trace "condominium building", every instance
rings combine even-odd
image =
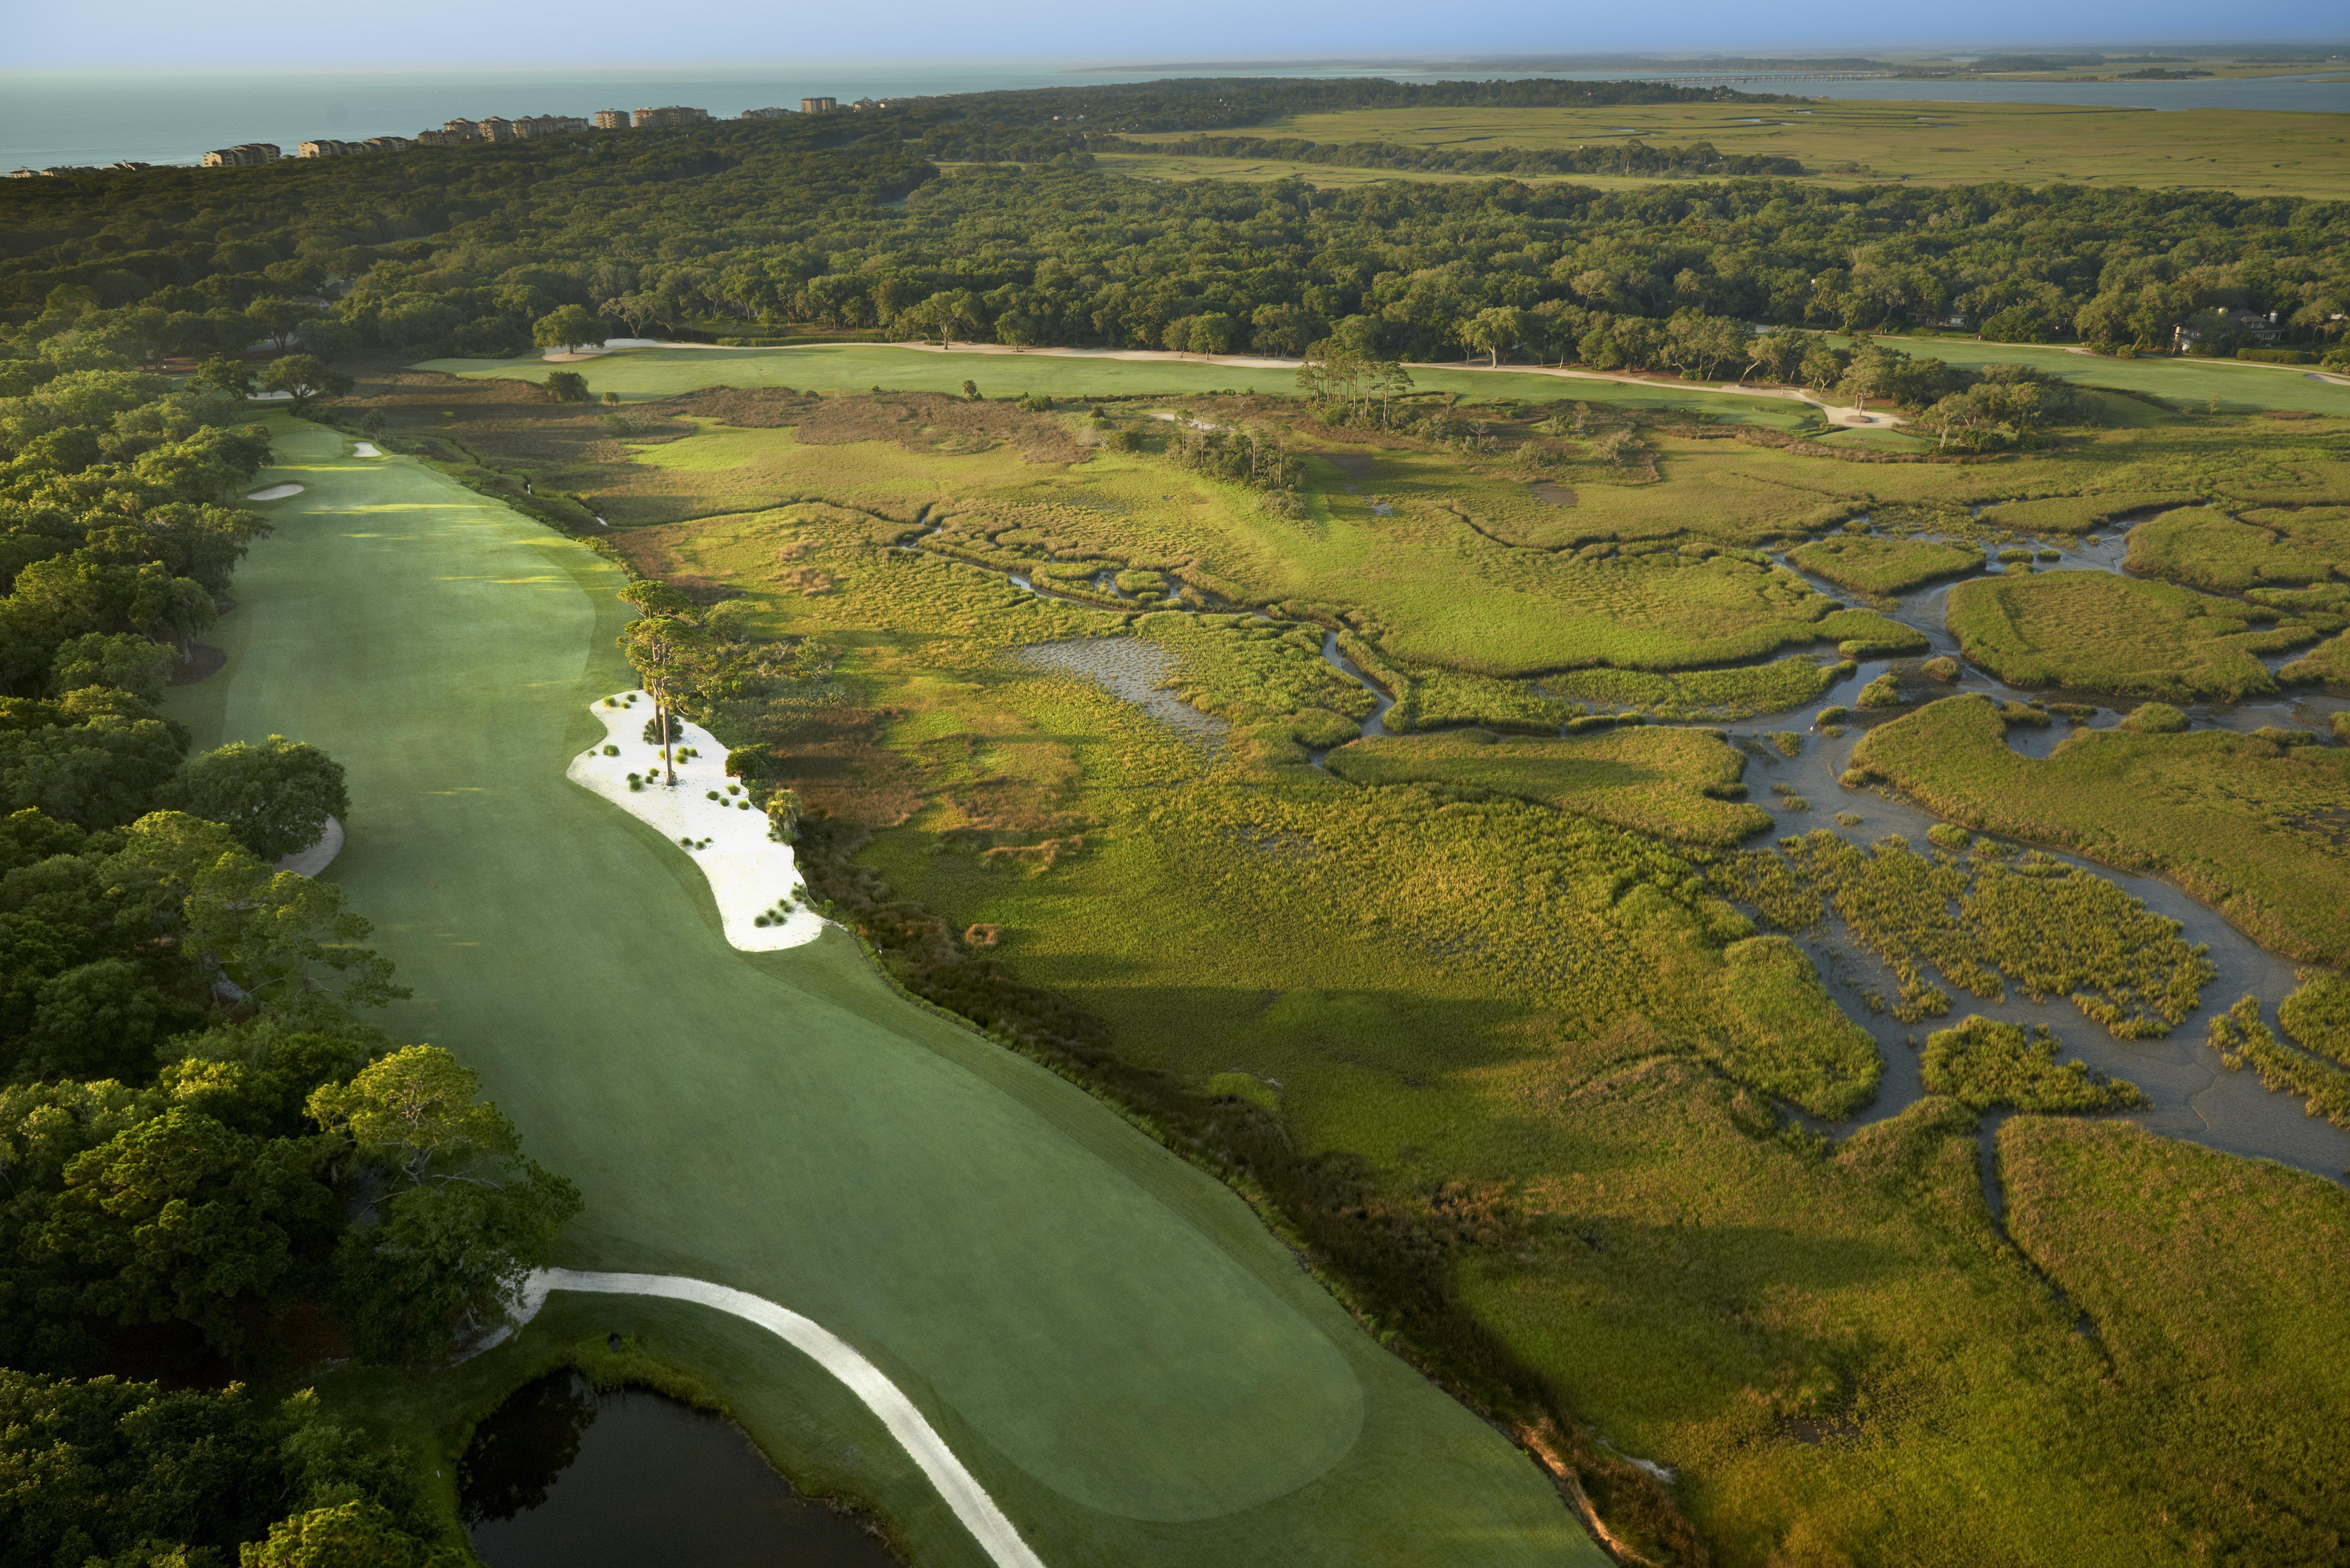
[[[810,114],[836,112],[839,107],[837,99],[830,97],[803,98],[801,104],[801,112]]]
[[[211,151],[203,155],[201,165],[205,168],[257,165],[279,160],[283,154],[278,145],[265,143],[245,143],[231,148]]]
[[[499,142],[513,140],[515,136],[512,122],[502,117],[489,116],[477,122],[478,134],[482,140],[494,142]]]
[[[521,139],[543,138],[585,132],[589,129],[588,122],[580,117],[559,115],[543,115],[515,119],[511,123],[513,134]]]
[[[361,145],[368,151],[380,152],[408,151],[415,144],[411,139],[395,135],[385,135],[367,139]]]
[[[757,109],[747,109],[739,112],[738,119],[765,119],[786,118],[793,111],[783,108],[771,107]]]
[[[633,125],[630,111],[616,109],[603,109],[596,112],[593,118],[594,128],[600,130],[629,130]]]
[[[304,159],[315,159],[353,155],[369,150],[364,143],[322,139],[303,141],[297,145],[296,157]]]
[[[480,129],[476,121],[458,117],[445,121],[442,130],[444,133],[468,140],[479,140]]]
[[[640,129],[648,129],[696,124],[709,122],[712,117],[703,109],[675,106],[640,109],[634,112],[634,125]]]

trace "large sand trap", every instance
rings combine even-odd
[[[771,839],[768,817],[727,789],[736,783],[723,772],[727,751],[705,729],[685,722],[680,746],[700,753],[677,763],[675,786],[656,781],[631,791],[627,779],[630,772],[657,781],[662,777],[660,748],[645,742],[642,732],[654,714],[650,700],[640,690],[618,693],[589,707],[608,732],[604,742],[571,761],[567,776],[660,831],[699,866],[712,887],[728,942],[742,950],[757,951],[791,948],[815,940],[825,923],[820,916],[791,900],[803,885],[790,846]],[[604,755],[606,743],[617,747],[618,755]]]
[[[249,493],[245,499],[253,501],[271,501],[286,498],[303,493],[305,487],[298,483],[288,483],[272,486]]]
[[[879,1369],[846,1341],[816,1323],[762,1297],[724,1286],[681,1276],[547,1269],[534,1271],[525,1283],[516,1317],[527,1323],[553,1290],[666,1298],[702,1304],[766,1329],[816,1362],[873,1411],[925,1475],[997,1568],[1045,1568],[1006,1516],[911,1401]]]
[[[276,865],[276,870],[296,872],[306,877],[317,877],[338,857],[346,841],[345,828],[338,819],[329,815],[320,838],[307,847],[283,857]]]
[[[373,442],[367,441],[359,441],[355,443],[354,455],[371,458],[380,457],[384,455]]]

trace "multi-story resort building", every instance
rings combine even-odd
[[[203,167],[237,167],[261,164],[277,161],[282,155],[280,148],[276,144],[254,142],[206,152],[200,161]]]

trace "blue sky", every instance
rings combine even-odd
[[[2061,6],[2024,0],[1985,0],[1964,8],[1798,7],[1702,0],[1648,6],[1563,0],[1483,0],[1474,6],[1408,0],[1358,0],[1344,6],[1284,0],[1189,0],[1181,5],[1104,5],[1097,0],[1019,0],[987,6],[966,0],[896,0],[882,5],[776,5],[770,0],[572,0],[527,5],[486,0],[400,0],[399,4],[255,8],[246,0],[83,0],[45,5],[18,0],[0,38],[0,68],[227,67],[305,64],[500,70],[610,64],[738,65],[817,60],[1035,58],[1100,63],[1620,50],[1846,53],[1891,48],[1960,49],[2069,43],[2113,47],[2190,41],[2304,40],[2350,35],[2341,6],[2307,0],[2097,0]]]

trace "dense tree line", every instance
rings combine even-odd
[[[1512,349],[1521,357],[1575,358],[1596,315],[1662,326],[1687,310],[1727,322],[1874,332],[1960,321],[2002,342],[2079,337],[2106,349],[2168,347],[2174,326],[2201,318],[2211,352],[2233,348],[2219,309],[2276,312],[2290,342],[2322,349],[2341,344],[2350,309],[2350,204],[2220,193],[2019,186],[1821,188],[1767,180],[1682,182],[1605,192],[1568,184],[1390,182],[1350,190],[1125,180],[1089,166],[1109,121],[1177,130],[1419,90],[1373,85],[1213,83],[933,99],[866,113],[225,171],[180,171],[0,187],[0,312],[21,345],[69,334],[143,364],[167,354],[499,354],[528,350],[536,322],[569,306],[612,332],[702,332],[797,327],[926,333],[1005,342],[1163,346],[1175,323],[1210,347],[1294,354],[1351,322],[1399,358],[1444,358],[1466,351],[1461,327],[1493,307],[1526,311],[1539,330]],[[1024,166],[939,170],[935,159],[1018,156]],[[1704,160],[1711,149],[1651,150],[1665,163]],[[1523,162],[1552,155],[1501,150],[1473,154]],[[1493,84],[1477,102],[1542,86]]]
[[[1794,176],[1804,172],[1799,160],[1791,157],[1751,154],[1724,155],[1704,140],[1685,148],[1656,148],[1637,140],[1570,149],[1422,147],[1388,142],[1317,143],[1299,138],[1201,137],[1159,145],[1157,151],[1178,156],[1282,161],[1312,164],[1420,171],[1519,175],[1596,174],[1599,175]]]
[[[139,373],[92,333],[66,330],[1,363],[0,565],[0,1563],[245,1564],[425,1563],[435,1555],[397,1466],[299,1400],[272,1410],[220,1384],[231,1368],[282,1362],[291,1338],[328,1325],[361,1357],[394,1364],[431,1357],[504,1316],[523,1275],[579,1203],[571,1186],[523,1158],[513,1130],[448,1053],[391,1041],[363,1014],[400,992],[337,885],[275,867],[349,808],[340,768],[318,750],[281,737],[197,753],[160,701],[263,523],[235,503],[269,454],[237,397]],[[110,1376],[125,1366],[167,1368],[181,1392]]]

